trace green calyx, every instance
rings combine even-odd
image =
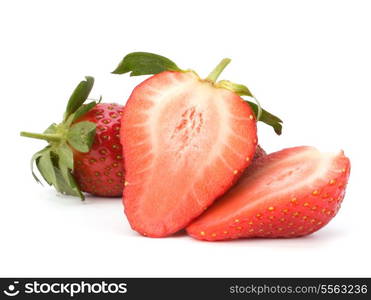
[[[63,121],[59,124],[52,123],[43,133],[20,132],[20,136],[38,139],[45,140],[49,144],[43,149],[34,154],[31,160],[31,171],[34,178],[39,184],[41,182],[33,170],[35,164],[41,175],[48,184],[54,186],[58,192],[79,197],[84,201],[84,196],[81,191],[72,174],[74,169],[73,152],[74,150],[85,153],[89,152],[94,141],[96,129],[96,123],[85,121],[74,123],[77,119],[81,117],[96,105],[96,101],[84,104],[94,84],[94,78],[87,76],[85,81],[81,81],[75,89],[69,100],[63,117]]]
[[[134,52],[125,56],[113,72],[113,74],[123,74],[128,73],[132,76],[148,75],[152,75],[167,71],[171,71],[186,72],[191,70],[182,70],[171,60],[163,56],[157,54],[146,52]],[[241,96],[246,96],[255,102],[245,100],[251,107],[254,112],[257,121],[260,121],[272,127],[276,134],[280,135],[282,131],[282,120],[274,115],[263,109],[258,101],[246,86],[241,84],[237,84],[226,80],[216,81],[226,67],[231,61],[229,58],[224,58],[205,79],[204,81],[211,83],[217,88],[221,88],[229,90]]]

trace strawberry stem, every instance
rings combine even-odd
[[[57,142],[61,140],[62,136],[59,134],[43,134],[27,132],[21,132],[20,135],[24,137],[39,139],[48,141],[49,142]]]
[[[226,67],[231,61],[231,59],[227,58],[225,58],[221,60],[221,61],[214,69],[206,78],[206,80],[212,83],[215,83],[217,79]]]

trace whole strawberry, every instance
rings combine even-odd
[[[84,104],[94,84],[94,79],[86,76],[86,81],[80,82],[69,99],[63,121],[59,124],[52,124],[41,134],[25,132],[21,132],[21,136],[46,140],[49,144],[42,150],[34,154],[31,161],[32,173],[37,182],[41,182],[32,170],[35,162],[40,173],[48,184],[54,186],[60,193],[77,196],[84,200],[83,191],[94,195],[111,197],[116,196],[121,196],[124,184],[124,179],[122,159],[122,150],[119,136],[121,117],[123,107],[119,105],[93,102]]]
[[[100,103],[93,108],[77,120],[76,123],[86,121],[96,123],[96,133],[94,141],[89,152],[85,153],[74,150],[74,167],[73,174],[81,190],[95,195],[104,196],[121,196],[123,189],[123,181],[122,148],[119,137],[121,116],[123,111],[123,107],[114,103],[110,104]]]

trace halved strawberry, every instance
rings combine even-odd
[[[317,231],[329,222],[337,213],[344,195],[350,171],[350,160],[341,152],[337,154],[319,152],[316,148],[302,146],[283,150],[258,159],[250,166],[237,184],[218,200],[202,215],[187,227],[188,234],[198,239],[211,241],[241,238],[260,237],[296,237],[306,235]]]
[[[127,55],[114,73],[122,74],[131,71],[131,75],[158,74],[149,78],[135,88],[126,104],[122,120],[121,137],[124,153],[126,180],[123,199],[125,207],[125,212],[133,229],[144,235],[155,237],[167,236],[183,228],[193,219],[202,213],[216,198],[224,193],[238,178],[253,159],[257,143],[255,113],[248,103],[242,99],[239,95],[251,95],[248,89],[244,86],[225,81],[215,82],[230,60],[225,58],[204,81],[194,71],[182,71],[172,62],[164,57],[147,53],[135,53]],[[280,119],[276,124],[280,130]]]
[[[124,191],[125,211],[133,228],[143,234],[151,236],[165,236],[175,232],[184,227],[230,187],[252,160],[257,142],[255,118],[251,109],[239,96],[228,90],[215,88],[213,84],[202,80],[193,72],[163,72],[145,81],[134,90],[127,103],[122,120],[121,137],[126,165],[126,187]]]

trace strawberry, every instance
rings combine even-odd
[[[86,121],[96,123],[96,134],[90,151],[86,153],[74,150],[74,167],[73,174],[78,184],[82,191],[87,192],[94,195],[101,196],[113,197],[122,195],[124,180],[124,173],[122,159],[122,148],[119,134],[120,130],[121,116],[123,112],[123,107],[114,103],[99,103],[87,113],[78,119],[75,123]]]
[[[193,219],[199,215],[218,197],[231,187],[250,163],[254,155],[257,143],[256,120],[263,114],[280,130],[280,120],[264,111],[254,104],[250,106],[240,95],[252,96],[247,87],[226,81],[215,82],[230,60],[225,58],[206,79],[202,79],[193,71],[181,71],[173,62],[164,57],[153,54],[140,52],[127,55],[114,72],[118,74],[129,72],[133,75],[157,74],[138,85],[133,91],[127,102],[122,120],[121,139],[124,151],[126,178],[123,200],[127,217],[133,229],[146,236],[155,237],[163,237],[168,236],[183,228]]]
[[[93,102],[84,104],[94,84],[94,79],[86,76],[86,81],[82,81],[75,89],[69,100],[63,120],[60,124],[52,124],[41,134],[25,132],[21,132],[21,136],[46,140],[50,144],[34,155],[31,162],[31,171],[36,181],[41,182],[32,170],[35,162],[40,173],[48,184],[54,186],[60,193],[78,196],[83,200],[84,196],[82,192],[87,192],[99,196],[121,196],[123,188],[123,176],[122,149],[119,135],[121,118],[123,107],[114,103],[110,104]]]
[[[188,234],[197,239],[212,241],[242,238],[262,237],[271,238],[286,238],[303,236],[313,233],[324,226],[337,214],[344,195],[350,171],[350,160],[341,152],[336,154],[319,152],[315,147],[299,147],[286,149],[257,159],[249,168],[237,184],[218,200],[202,215],[187,227]]]

